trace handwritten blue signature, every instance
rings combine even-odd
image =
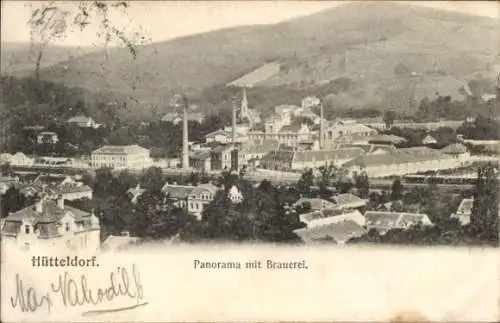
[[[35,312],[44,306],[50,313],[54,305],[54,300],[51,296],[58,295],[65,307],[73,307],[85,305],[98,305],[102,303],[111,301],[119,297],[127,297],[136,300],[135,304],[125,307],[88,311],[81,314],[84,316],[92,316],[106,313],[124,311],[147,305],[148,303],[144,302],[143,287],[140,281],[139,271],[137,267],[134,263],[132,266],[132,280],[130,277],[126,268],[118,267],[116,272],[111,272],[109,280],[110,284],[103,288],[93,288],[89,287],[86,275],[81,275],[79,280],[74,278],[66,271],[58,276],[58,281],[50,283],[51,291],[39,294],[33,287],[26,287],[18,274],[16,274],[16,293],[15,297],[10,296],[11,306],[15,308],[19,307],[22,312]]]

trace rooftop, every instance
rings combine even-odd
[[[407,140],[404,138],[398,136],[387,134],[383,134],[375,136],[374,136],[368,139],[368,142],[387,142],[393,144],[398,144],[405,143]]]
[[[436,150],[425,147],[414,147],[410,148],[398,149],[393,151],[389,151],[385,154],[367,154],[359,157],[344,164],[345,167],[357,166],[364,167],[378,165],[403,164],[429,160],[447,159],[449,157]]]
[[[71,118],[66,122],[70,123],[83,123],[92,122],[93,120],[92,118],[81,115],[77,116],[75,116]]]
[[[214,194],[219,189],[215,185],[209,184],[201,184],[197,186],[188,185],[184,185],[168,184],[168,183],[163,186],[162,191],[167,194],[172,198],[184,199],[194,194],[200,194],[204,192],[204,191],[208,191]]]
[[[68,213],[72,215],[77,223],[91,218],[91,214],[87,212],[65,205],[62,209],[58,206],[56,201],[50,200],[44,200],[46,201],[41,201],[34,205],[25,208],[11,214],[6,218],[6,222],[14,222],[31,221],[34,225],[44,223],[57,223]],[[41,202],[42,208],[42,212],[37,212],[37,204]]]
[[[347,193],[343,193],[345,194],[339,194],[331,198],[340,206],[352,204],[366,205],[366,200],[362,199],[357,196],[353,194]]]
[[[107,145],[93,151],[92,154],[136,154],[149,152],[149,150],[138,145],[129,145],[117,146]]]
[[[441,149],[441,152],[447,154],[459,154],[468,152],[467,147],[460,143],[453,143],[455,144],[451,144]]]
[[[293,231],[305,242],[318,242],[322,240],[332,240],[338,243],[342,243],[350,239],[348,238],[359,236],[365,232],[362,226],[361,226],[352,220],[343,220],[345,221],[334,222],[323,225],[316,226],[309,228],[302,228]]]
[[[269,152],[270,151],[278,149],[279,145],[279,141],[275,139],[265,139],[263,140],[250,140],[243,144],[243,149],[246,153],[255,154],[264,154]]]
[[[320,198],[301,198],[292,205],[297,206],[302,205],[306,203],[310,203],[312,211],[313,210],[321,210],[324,208],[329,207],[333,207],[334,205],[335,204],[331,202]]]
[[[420,223],[424,225],[433,225],[426,214],[416,213],[395,212],[373,211],[368,211],[364,214],[366,221],[366,225],[375,229],[388,230],[395,228],[406,228],[412,225]]]

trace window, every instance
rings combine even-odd
[[[25,232],[26,234],[30,234],[30,226],[29,225],[25,225]]]
[[[66,231],[70,231],[70,224],[68,221],[65,225]]]

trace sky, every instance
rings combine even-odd
[[[271,24],[297,17],[310,14],[346,3],[346,1],[191,1],[130,1],[127,18],[117,12],[110,17],[117,27],[130,31],[138,31],[150,41],[163,41],[178,37],[219,29],[243,25]],[[30,3],[36,6],[42,2],[35,2],[12,0],[2,0],[1,21],[1,42],[28,42],[30,38],[29,28],[26,23],[30,14]],[[413,2],[409,1],[405,4],[424,6],[482,16],[500,18],[500,5],[493,1],[435,1],[429,2],[425,1]],[[96,35],[99,29],[97,24],[92,24],[83,32],[77,31],[71,32],[66,38],[54,41],[53,44],[80,46],[98,45],[102,43]],[[75,10],[77,1],[57,1],[60,5],[71,10]]]

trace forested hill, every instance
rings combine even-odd
[[[104,89],[133,96],[142,102],[151,102],[162,108],[172,93],[182,91],[191,96],[198,96],[202,91],[205,97],[226,97],[224,85],[268,62],[277,61],[281,67],[278,74],[258,84],[249,98],[254,106],[263,110],[293,91],[312,92],[334,80],[341,78],[349,79],[349,88],[332,99],[337,106],[350,106],[357,108],[369,105],[407,110],[415,109],[423,97],[433,98],[436,93],[458,99],[462,96],[460,89],[471,80],[478,78],[494,81],[493,69],[498,65],[498,34],[499,20],[402,4],[400,3],[351,3],[304,17],[272,25],[230,28],[147,45],[142,47],[135,61],[126,49],[117,48],[110,52],[110,61],[103,68],[104,56],[101,51],[77,57],[44,69],[41,74],[44,79],[90,89]],[[282,93],[270,102],[265,95],[275,89]]]

